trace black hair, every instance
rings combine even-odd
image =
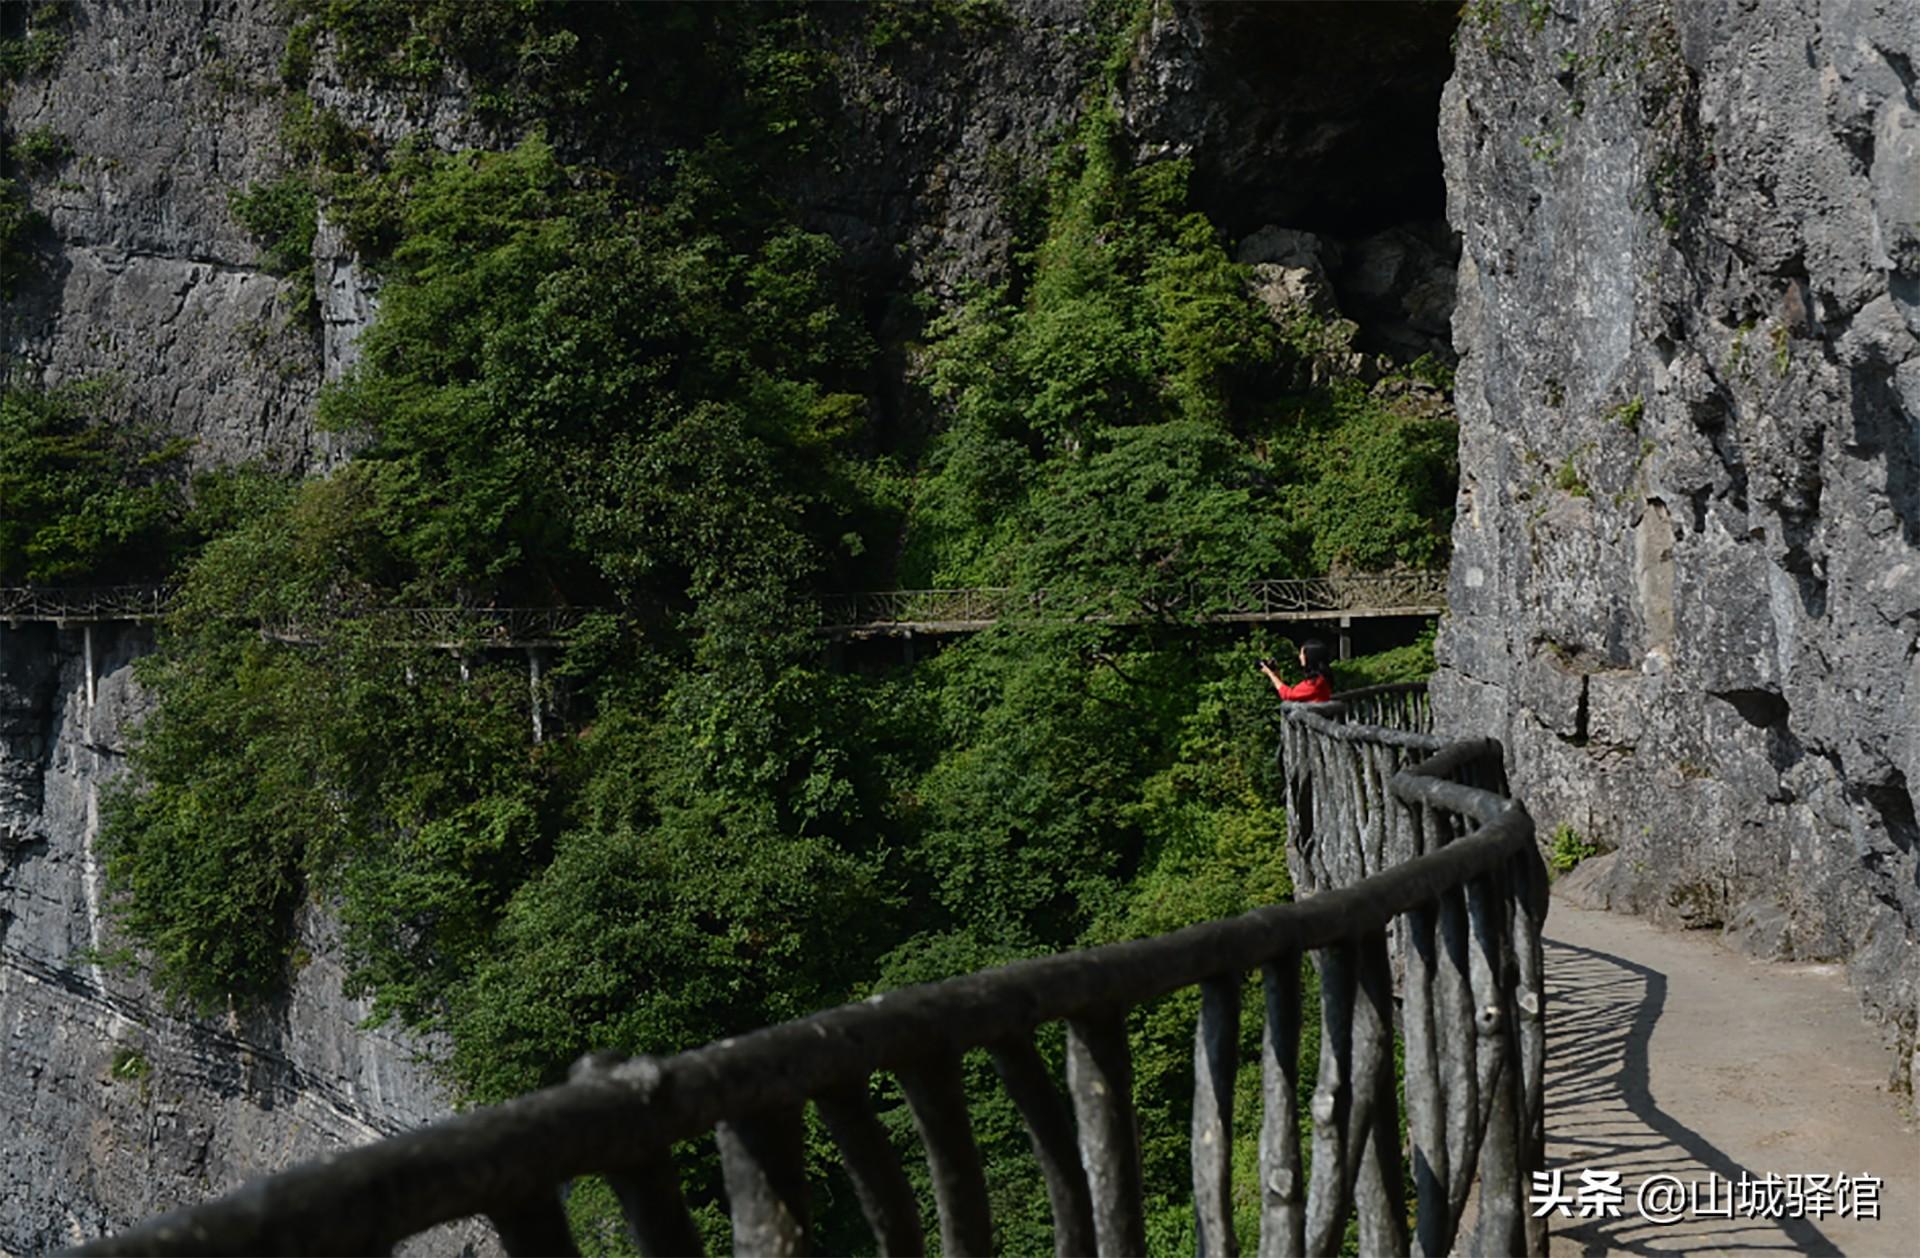
[[[1317,639],[1310,639],[1300,644],[1304,657],[1304,674],[1307,678],[1329,676],[1328,663],[1328,648],[1324,641]]]

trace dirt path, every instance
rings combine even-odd
[[[1732,953],[1710,935],[1664,932],[1634,918],[1580,909],[1556,900],[1548,917],[1548,1165],[1560,1169],[1576,1218],[1553,1218],[1551,1255],[1776,1252],[1901,1258],[1920,1254],[1920,1139],[1911,1112],[1887,1093],[1892,1060],[1861,1016],[1837,966],[1763,964]],[[1651,1223],[1636,1209],[1636,1193],[1646,1178],[1664,1172],[1685,1183],[1796,1175],[1879,1176],[1880,1218],[1744,1218],[1699,1218],[1688,1209],[1676,1223]],[[1620,1172],[1624,1192],[1620,1217],[1577,1218],[1581,1171]]]

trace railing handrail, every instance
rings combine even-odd
[[[1436,609],[1445,605],[1447,573],[1443,569],[1289,578],[1264,578],[1243,582],[1201,580],[1194,583],[1180,602],[1185,606],[1206,608],[1200,615],[1244,615],[1374,610],[1358,595],[1385,590],[1402,596],[1378,609]],[[964,615],[948,617],[937,614],[955,605],[976,613],[982,606],[1018,596],[1012,587],[931,587],[922,589],[856,591],[822,596],[824,628],[842,630],[897,624],[992,620],[995,616]],[[1047,603],[1045,591],[1027,596],[1036,610]]]
[[[856,1094],[862,1098],[875,1071],[891,1071],[907,1083],[917,1122],[925,1117],[909,1081],[954,1065],[965,1051],[986,1047],[997,1055],[1020,1046],[1044,1023],[1067,1021],[1071,1051],[1088,1026],[1113,1026],[1126,1009],[1198,985],[1213,999],[1228,988],[1237,1009],[1237,977],[1265,966],[1271,977],[1309,950],[1344,967],[1355,957],[1374,1000],[1371,1075],[1351,1081],[1360,1114],[1378,1085],[1378,1054],[1380,984],[1386,982],[1385,933],[1398,918],[1424,915],[1429,933],[1435,906],[1452,903],[1456,919],[1469,910],[1483,935],[1503,897],[1530,895],[1524,877],[1508,886],[1509,873],[1537,861],[1532,820],[1516,800],[1450,779],[1499,760],[1500,746],[1489,739],[1451,743],[1392,775],[1385,792],[1410,808],[1451,813],[1478,823],[1478,828],[1451,840],[1435,831],[1430,849],[1383,870],[1305,898],[1145,939],[1021,961],[981,972],[902,989],[666,1057],[582,1061],[572,1081],[360,1148],[337,1153],[250,1184],[218,1200],[174,1212],[83,1248],[84,1253],[339,1251],[384,1248],[439,1223],[480,1213],[501,1221],[554,1208],[552,1189],[572,1178],[659,1160],[673,1143],[718,1129],[726,1163],[728,1125]],[[1384,727],[1344,727],[1335,703],[1287,709],[1287,723],[1346,747],[1355,733],[1400,735]],[[1102,1193],[1126,1190],[1094,1175],[1094,1159],[1109,1154],[1089,1142],[1089,1115],[1082,1111],[1080,1143],[1103,1252],[1113,1247]],[[1514,977],[1500,961],[1494,970],[1475,968],[1471,986],[1476,998],[1505,1004],[1514,994]],[[1537,1113],[1536,1035],[1517,1050],[1488,1048],[1496,1064],[1518,1051],[1528,1073],[1519,1107]],[[1321,1200],[1309,1228],[1338,1226],[1339,1200]],[[1421,688],[1377,687],[1342,699],[1412,698]],[[1070,1051],[1068,1079],[1076,1110],[1099,1102],[1087,1100]],[[1327,1155],[1342,1161],[1341,1141],[1380,1141],[1375,1129],[1338,1136]],[[954,1250],[948,1195],[936,1177],[944,1238]],[[1525,1137],[1516,1153],[1510,1133],[1499,1155],[1528,1170]],[[736,1240],[742,1236],[742,1215],[766,1204],[735,1198]],[[1237,1037],[1237,1014],[1221,1024],[1217,1008],[1212,1035]],[[1408,748],[1402,740],[1374,738],[1377,755]],[[1123,1113],[1114,1130],[1131,1128],[1131,1099],[1121,1097]],[[1437,1243],[1451,1245],[1457,1202]],[[1056,1229],[1064,1229],[1061,1199],[1055,1196]],[[932,1157],[934,1136],[926,1121],[921,1124]],[[1516,898],[1516,926],[1529,910]],[[1481,1124],[1507,1121],[1486,1110]],[[728,1165],[729,1192],[735,1191],[735,1166]],[[1204,1002],[1200,1041],[1208,1034]],[[1476,888],[1460,908],[1462,888]],[[509,1239],[511,1253],[530,1248]],[[1364,1051],[1356,1028],[1353,1051]],[[1053,1168],[1043,1159],[1054,1192]]]
[[[1203,619],[1262,619],[1360,612],[1429,612],[1445,606],[1446,574],[1439,569],[1402,572],[1253,580],[1249,582],[1197,581],[1177,603]],[[824,594],[819,599],[822,632],[835,633],[916,626],[979,627],[997,622],[1022,602],[1034,614],[1045,615],[1050,600],[1044,591],[1022,595],[1012,587],[937,587]],[[122,585],[0,587],[0,619],[75,620],[151,620],[164,615],[178,591],[173,585]],[[448,605],[366,609],[362,614],[461,617],[510,625],[515,617],[565,616],[569,628],[582,616],[606,609],[591,607],[484,607]],[[274,628],[277,636],[305,640],[314,635],[305,629]],[[1383,590],[1397,597],[1368,603],[1363,595]],[[1090,618],[1126,620],[1138,614],[1102,614]],[[1160,614],[1172,608],[1146,609]]]
[[[1155,999],[1225,973],[1246,972],[1288,955],[1356,940],[1397,916],[1501,865],[1532,841],[1532,821],[1509,801],[1491,800],[1475,812],[1491,817],[1477,834],[1358,884],[1158,937],[1011,963],[991,970],[901,989],[662,1059],[635,1058],[578,1080],[297,1166],[204,1205],[185,1208],[81,1249],[86,1254],[269,1252],[291,1241],[346,1252],[359,1245],[387,1245],[442,1222],[499,1209],[503,1190],[533,1169],[557,1182],[621,1165],[635,1149],[701,1135],[729,1115],[797,1104],[844,1085],[942,1053],[985,1047],[1051,1022]],[[374,1199],[391,1211],[389,1230],[360,1232]]]
[[[0,618],[73,619],[99,618],[120,619],[153,619],[163,615],[177,590],[173,585],[119,584],[115,585],[0,587]]]

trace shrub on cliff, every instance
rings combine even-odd
[[[0,389],[0,537],[0,584],[98,583],[153,575],[178,537],[186,506],[175,466],[188,447],[183,440],[167,440],[139,426],[102,424],[97,417],[100,404],[111,391],[110,382],[97,381],[50,391],[11,387]]]

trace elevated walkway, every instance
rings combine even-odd
[[[1238,584],[1200,584],[1174,603],[1091,617],[1100,621],[1131,622],[1174,616],[1200,623],[1296,623],[1331,622],[1344,631],[1357,620],[1435,616],[1445,611],[1447,573],[1441,570],[1399,573],[1264,580]],[[1044,595],[1023,596],[1010,589],[986,587],[883,591],[827,596],[822,599],[822,633],[841,639],[947,635],[977,632],[1013,615],[1039,620],[1080,620],[1088,617],[1060,612]]]
[[[1043,595],[1023,596],[1003,587],[873,591],[822,596],[819,632],[830,639],[932,636],[978,632],[1009,616],[1040,620],[1136,622],[1171,616],[1206,623],[1333,622],[1343,629],[1357,620],[1433,616],[1444,611],[1447,576],[1442,570],[1197,585],[1176,602],[1089,617]],[[450,648],[556,648],[588,616],[608,609],[589,607],[382,607],[373,612],[397,639]],[[164,584],[91,587],[0,587],[0,622],[72,624],[155,621],[165,615],[176,592]],[[269,636],[288,642],[311,642],[323,630],[319,625],[285,622],[262,627]]]

